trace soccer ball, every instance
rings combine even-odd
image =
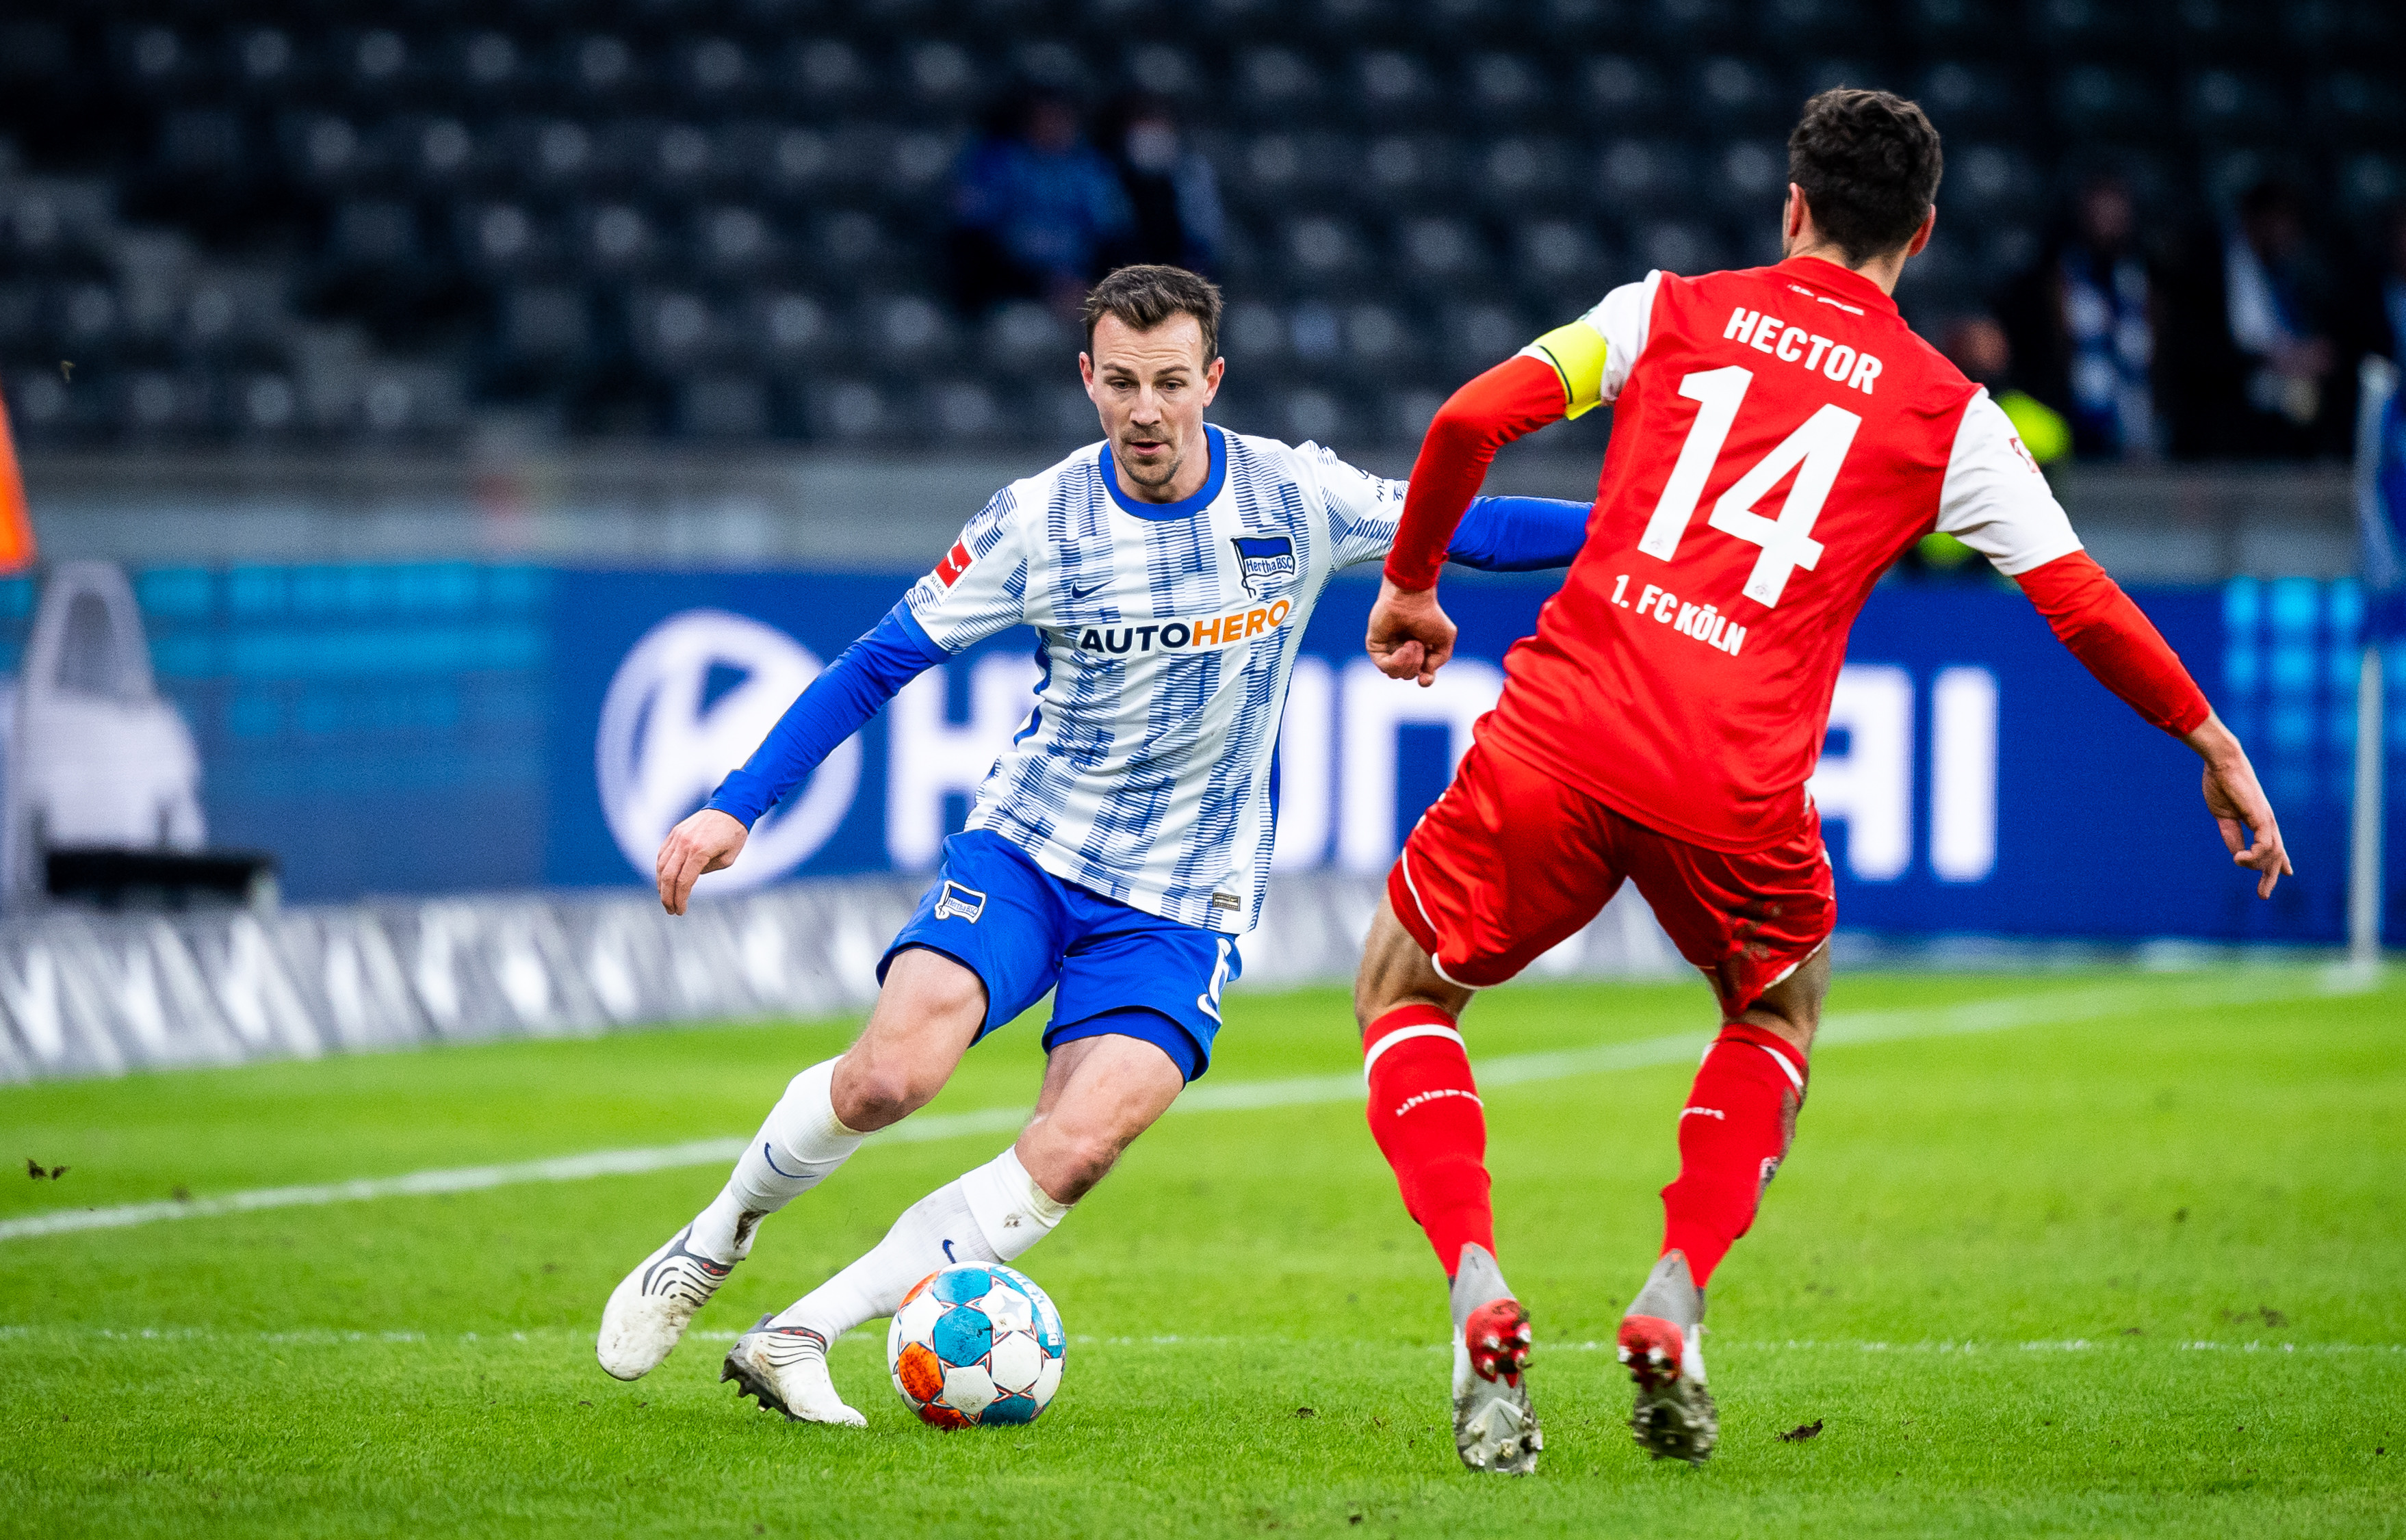
[[[1044,1410],[1059,1386],[1067,1344],[1058,1311],[1045,1292],[1024,1274],[998,1263],[951,1266],[925,1278],[906,1294],[888,1329],[889,1369],[898,1392],[923,1421],[946,1430],[982,1424],[1031,1422]]]

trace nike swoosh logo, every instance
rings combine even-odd
[[[954,1243],[949,1237],[942,1242],[942,1249],[949,1264],[956,1261],[953,1251]]]
[[[1069,598],[1073,601],[1081,601],[1098,592],[1109,585],[1109,579],[1082,587],[1071,587],[1069,592]]]

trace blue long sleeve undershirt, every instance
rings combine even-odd
[[[1527,497],[1484,496],[1473,499],[1454,534],[1447,555],[1450,562],[1479,570],[1495,572],[1525,572],[1566,567],[1578,555],[1584,543],[1591,504],[1560,500]]]
[[[875,627],[846,649],[803,690],[744,765],[729,774],[704,806],[730,814],[748,827],[816,768],[826,756],[853,734],[913,678],[949,655],[928,637],[905,602],[898,602]]]
[[[902,601],[824,670],[791,705],[746,764],[729,774],[705,806],[727,813],[749,827],[815,770],[827,755],[852,735],[910,681],[948,657],[913,615]],[[1448,559],[1480,571],[1522,572],[1567,566],[1584,542],[1589,505],[1557,500],[1518,497],[1474,498],[1453,538]]]

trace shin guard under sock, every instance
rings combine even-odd
[[[777,1326],[804,1326],[828,1343],[868,1320],[892,1315],[912,1287],[933,1272],[958,1264],[1013,1261],[1058,1225],[1069,1208],[1053,1199],[1033,1180],[1012,1149],[995,1160],[943,1186],[905,1211],[877,1246],[775,1318]]]
[[[1741,1024],[1728,1024],[1707,1051],[1679,1120],[1680,1175],[1662,1192],[1665,1216],[1664,1251],[1684,1251],[1696,1287],[1703,1288],[1734,1242],[1750,1228],[1762,1194],[1789,1148],[1806,1085],[1805,1055],[1773,1031]]]
[[[831,1058],[797,1075],[738,1161],[722,1194],[696,1219],[689,1240],[694,1249],[716,1261],[730,1264],[747,1255],[757,1222],[831,1175],[868,1137],[844,1125],[832,1110],[831,1087],[837,1060]]]
[[[1395,1173],[1406,1208],[1423,1229],[1450,1279],[1459,1267],[1464,1245],[1477,1243],[1493,1255],[1494,1249],[1490,1176],[1484,1165],[1486,1140],[1483,1109],[1454,1019],[1432,1006],[1404,1006],[1377,1018],[1364,1032],[1368,1121],[1375,1139]]]

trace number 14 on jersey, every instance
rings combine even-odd
[[[1811,533],[1862,419],[1856,414],[1826,403],[1743,474],[1714,502],[1709,527],[1758,546],[1762,551],[1741,590],[1746,597],[1767,607],[1776,605],[1794,569],[1816,569],[1824,547]],[[1679,394],[1699,403],[1699,409],[1638,545],[1639,550],[1666,563],[1674,560],[1753,378],[1752,371],[1738,365],[1686,374],[1679,382]],[[1794,479],[1776,519],[1764,517],[1753,507],[1793,471]]]

